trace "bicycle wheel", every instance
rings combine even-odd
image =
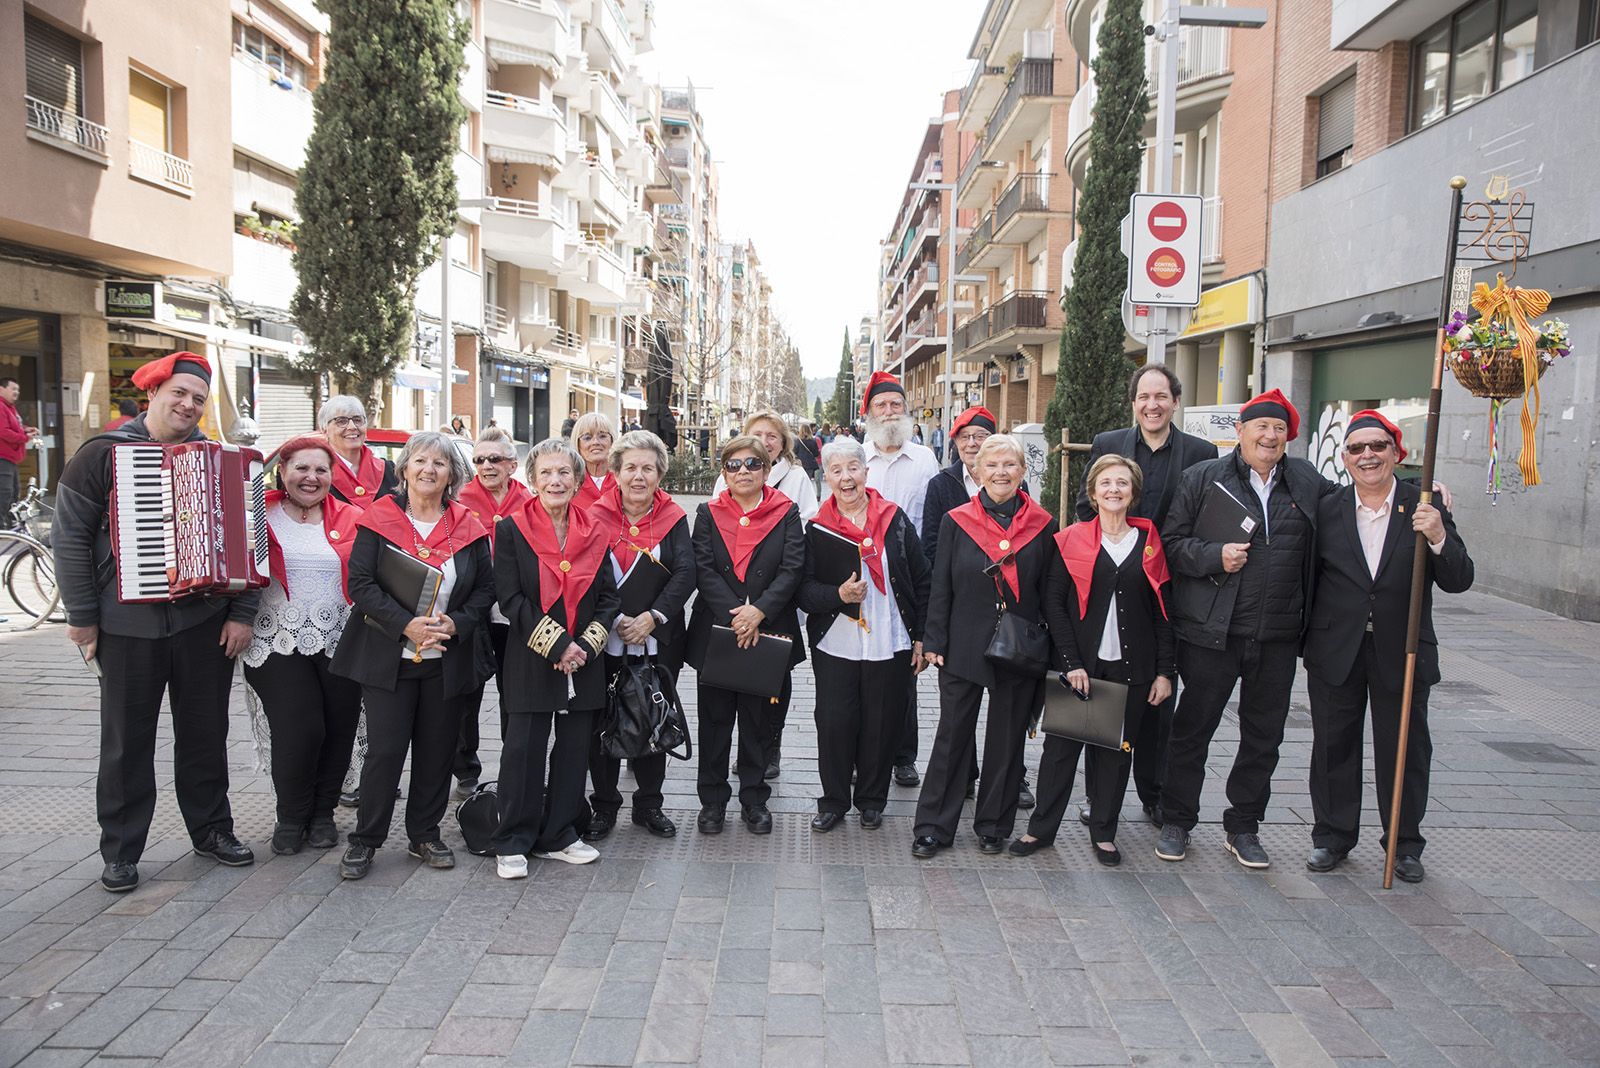
[[[3,578],[7,595],[20,609],[38,622],[57,613],[59,600],[52,559],[48,551],[34,545],[24,545],[5,565]]]

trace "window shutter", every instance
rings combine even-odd
[[[1318,128],[1317,157],[1319,161],[1339,154],[1353,146],[1355,126],[1356,79],[1353,74],[1322,94],[1318,111]]]
[[[82,50],[80,41],[71,35],[32,16],[25,15],[26,93],[76,117],[82,117]]]
[[[168,131],[168,90],[166,86],[134,70],[130,70],[129,83],[129,134],[132,139],[164,152],[170,151]]]

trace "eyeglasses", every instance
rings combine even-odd
[[[724,471],[731,473],[737,472],[741,469],[752,471],[763,469],[767,466],[767,460],[752,456],[741,459],[732,459],[724,460],[722,466]]]
[[[363,416],[336,416],[329,421],[334,426],[343,428],[348,427],[362,427],[366,425],[366,418]]]
[[[474,465],[479,466],[496,463],[509,462],[514,458],[501,455],[499,456],[474,456],[472,462]]]
[[[1344,448],[1351,456],[1357,456],[1369,451],[1375,454],[1381,454],[1389,449],[1391,442],[1384,440],[1379,441],[1370,441],[1359,443],[1346,442]]]

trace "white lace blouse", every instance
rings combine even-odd
[[[312,655],[322,653],[332,656],[351,609],[345,600],[341,559],[327,540],[321,523],[300,524],[284,514],[280,503],[268,508],[267,519],[282,551],[288,583],[293,592],[293,600],[283,584],[274,579],[262,594],[250,644],[243,655],[244,664],[258,668],[272,653]]]

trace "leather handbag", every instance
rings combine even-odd
[[[481,856],[492,855],[491,841],[499,826],[500,816],[496,781],[481,784],[456,807],[456,817],[464,841],[470,853]]]
[[[1050,639],[1044,623],[1028,619],[1011,610],[1002,602],[994,633],[985,652],[986,659],[991,665],[1030,678],[1043,678],[1050,667]]]
[[[631,657],[625,661],[609,682],[608,702],[599,731],[601,750],[612,759],[637,759],[664,753],[683,760],[692,757],[692,743],[685,714],[669,673],[648,657]]]
[[[1080,694],[1069,685],[1065,674],[1058,674],[1054,680],[1046,683],[1041,728],[1047,734],[1113,750],[1130,751],[1132,746],[1125,739],[1126,713],[1129,689],[1128,685],[1107,680],[1090,679],[1088,694]]]

